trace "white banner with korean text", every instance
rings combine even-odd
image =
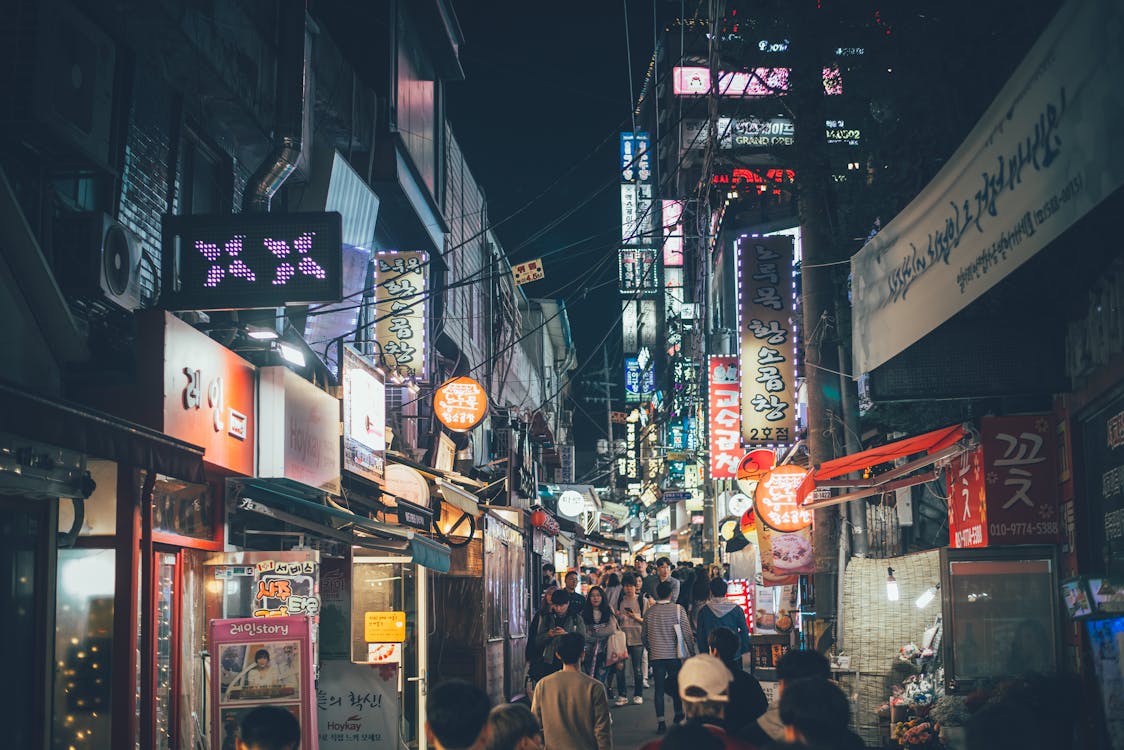
[[[1124,66],[1124,6],[1117,0],[1070,0],[1053,20],[961,146],[923,192],[853,257],[853,344],[856,376],[878,367],[935,329],[1033,256],[1124,183],[1124,151],[1119,144],[1119,125],[1124,119],[1124,91],[1117,77]]]

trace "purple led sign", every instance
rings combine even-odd
[[[337,212],[320,213],[165,216],[163,232],[164,282],[160,305],[167,309],[244,309],[339,301],[342,296],[341,218]]]

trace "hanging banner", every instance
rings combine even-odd
[[[257,707],[267,705],[280,707],[292,713],[301,727],[301,747],[312,747],[312,739],[317,736],[317,715],[313,677],[314,671],[309,619],[297,616],[284,616],[265,619],[215,619],[210,623],[210,651],[212,655],[211,706],[211,748],[233,747],[233,740],[245,715]]]
[[[932,331],[1031,258],[1124,183],[1124,150],[1118,149],[1120,121],[1124,120],[1124,100],[1119,95],[1118,73],[1124,66],[1124,48],[1115,32],[1124,21],[1124,8],[1114,0],[1087,0],[1066,2],[960,147],[922,192],[852,258],[854,374],[868,373]]]
[[[630,403],[641,403],[656,392],[656,376],[654,367],[650,364],[646,369],[641,368],[637,357],[628,355],[625,359],[625,402]]]
[[[487,413],[488,401],[484,387],[472,378],[462,376],[448,380],[439,387],[434,394],[433,406],[435,415],[444,426],[456,432],[466,432],[481,422]]]
[[[421,251],[379,251],[376,256],[375,293],[375,337],[381,346],[385,364],[391,373],[404,378],[421,379],[425,376],[426,269],[428,261],[426,253]]]
[[[658,261],[656,251],[650,248],[626,248],[618,251],[619,269],[619,287],[622,294],[650,296],[658,294],[660,290],[658,282]]]
[[[629,298],[622,300],[622,324],[623,352],[637,352],[643,348],[655,349],[658,342],[657,337],[659,330],[657,323],[657,300]]]
[[[786,444],[793,441],[796,427],[795,376],[796,339],[794,321],[795,293],[792,273],[793,257],[793,240],[789,236],[751,237],[743,235],[737,242],[742,416],[742,431],[745,442],[750,445],[769,445]]]
[[[1056,432],[1054,415],[1049,413],[1004,417],[985,417],[981,419],[981,441],[986,492],[986,515],[988,526],[989,545],[1034,544],[1053,544],[1058,542],[1060,526],[1059,522]]]
[[[709,356],[708,363],[709,372],[708,385],[709,411],[710,479],[733,479],[736,475],[738,464],[742,457],[740,383],[738,372],[738,361],[736,355]]]
[[[761,559],[762,579],[764,586],[777,586],[797,583],[799,575],[815,573],[812,537],[810,526],[798,531],[785,533],[776,531],[763,522],[756,525]]]
[[[622,182],[650,182],[651,176],[650,135],[646,132],[620,132],[620,165]]]
[[[333,660],[322,663],[317,692],[319,743],[316,747],[322,750],[396,750],[400,747],[399,726],[398,664],[359,664],[341,660]]]
[[[988,546],[988,536],[982,451],[978,448],[955,459],[946,470],[949,496],[949,543],[951,548],[972,548]]]

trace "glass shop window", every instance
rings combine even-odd
[[[215,503],[207,485],[190,483],[162,476],[158,476],[154,486],[153,495],[152,523],[154,531],[162,531],[196,539],[211,540],[216,536],[216,514]],[[141,480],[143,484],[143,472],[141,472]]]
[[[111,679],[115,550],[111,549],[60,549],[58,553],[55,654],[57,658],[54,689],[53,748],[81,747],[89,750],[110,748],[111,708]]]

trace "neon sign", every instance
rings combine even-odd
[[[164,216],[163,225],[163,248],[164,268],[173,270],[165,275],[161,304],[163,308],[185,310],[250,309],[300,304],[338,302],[342,296],[341,216],[338,212],[319,213]]]

